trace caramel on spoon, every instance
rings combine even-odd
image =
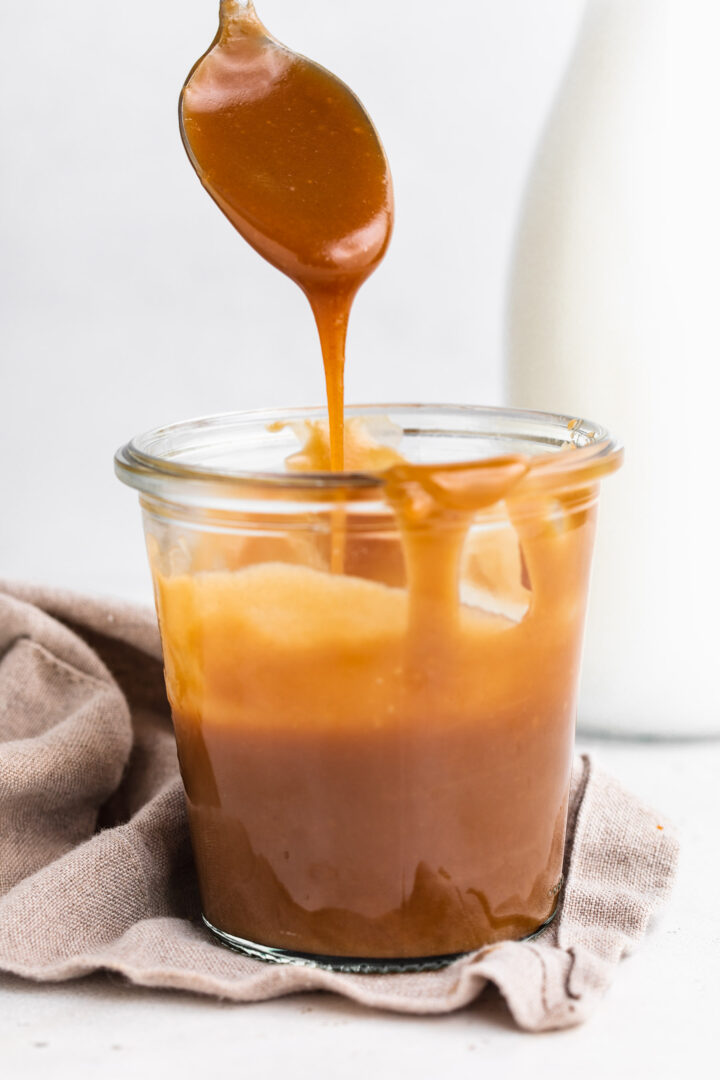
[[[331,469],[343,469],[344,357],[349,311],[358,288],[380,262],[388,245],[393,221],[392,183],[387,158],[370,118],[349,88],[327,70],[286,48],[269,34],[256,15],[252,0],[221,0],[219,30],[211,46],[190,72],[180,97],[180,127],[188,155],[204,187],[240,233],[264,257],[301,286],[311,304],[320,335],[326,381],[331,439]]]

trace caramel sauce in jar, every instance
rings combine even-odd
[[[598,474],[542,485],[542,455],[513,454],[444,466],[413,466],[385,447],[395,461],[377,472],[372,514],[350,499],[345,502],[345,571],[331,572],[333,491],[318,512],[315,490],[273,489],[255,511],[226,512],[160,526],[157,508],[148,504],[148,529],[166,671],[206,920],[231,939],[341,962],[427,962],[535,932],[554,912],[561,878],[582,629],[595,523]],[[329,448],[315,428],[296,457],[305,470],[314,448],[326,461]],[[354,417],[348,424],[350,454],[368,440],[354,438]],[[325,475],[302,472],[299,481]]]
[[[412,427],[410,409],[397,446],[378,436],[365,416],[345,416],[343,381],[346,331],[353,297],[386,252],[393,221],[392,187],[386,157],[372,124],[355,96],[337,78],[274,40],[249,4],[222,0],[219,34],[189,75],[180,99],[184,146],[205,188],[242,236],[307,294],[319,329],[327,385],[328,419],[305,424],[299,448],[287,458],[287,478],[188,468],[173,450],[171,464],[129,448],[119,458],[119,474],[141,491],[170,699],[205,919],[224,941],[263,955],[274,949],[338,966],[425,966],[497,941],[521,938],[537,930],[555,911],[562,870],[579,659],[599,477],[619,464],[617,450],[581,469],[575,463],[546,476],[545,457],[506,437],[502,447],[477,460],[463,460],[456,444],[452,462],[420,465],[401,452]],[[362,514],[366,484],[375,508]],[[571,434],[562,458],[575,452]]]

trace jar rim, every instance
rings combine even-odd
[[[174,489],[179,493],[189,485],[212,486],[215,491],[242,488],[244,496],[275,497],[281,492],[287,496],[318,496],[322,491],[335,497],[341,490],[348,499],[377,497],[385,482],[384,472],[312,472],[216,467],[209,463],[183,460],[173,445],[193,435],[210,435],[226,430],[241,431],[262,425],[269,431],[275,425],[327,419],[326,407],[298,407],[235,411],[194,418],[151,429],[131,439],[115,453],[115,472],[123,482],[145,494],[158,495]],[[582,418],[562,414],[487,406],[442,404],[383,403],[346,406],[346,417],[378,417],[409,418],[414,415],[432,416],[450,425],[442,431],[429,430],[434,434],[531,442],[539,448],[531,457],[531,468],[522,486],[563,487],[590,482],[615,471],[622,462],[623,447],[604,427]],[[497,455],[461,457],[452,464],[474,466]],[[408,428],[404,431],[417,433],[417,429]]]

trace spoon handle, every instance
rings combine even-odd
[[[220,0],[220,9],[219,22],[221,33],[228,33],[231,27],[235,27],[236,31],[244,27],[246,28],[251,25],[261,25],[255,10],[253,0]]]
[[[231,18],[245,11],[254,11],[254,7],[253,0],[221,0],[220,7],[221,18],[226,19]]]

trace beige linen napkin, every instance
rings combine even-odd
[[[215,943],[202,927],[169,712],[164,693],[160,647],[153,613],[139,608],[26,587],[0,585],[0,969],[35,980],[60,981],[101,969],[116,971],[139,985],[178,988],[247,1003],[305,990],[330,990],[370,1006],[411,1013],[441,1013],[460,1008],[481,994],[488,981],[498,986],[519,1026],[534,1031],[571,1026],[587,1018],[612,979],[615,966],[643,936],[651,916],[669,892],[675,871],[678,843],[665,821],[583,757],[574,769],[563,897],[556,922],[533,942],[498,944],[437,972],[400,975],[349,975],[295,966],[274,966],[236,954]]]

